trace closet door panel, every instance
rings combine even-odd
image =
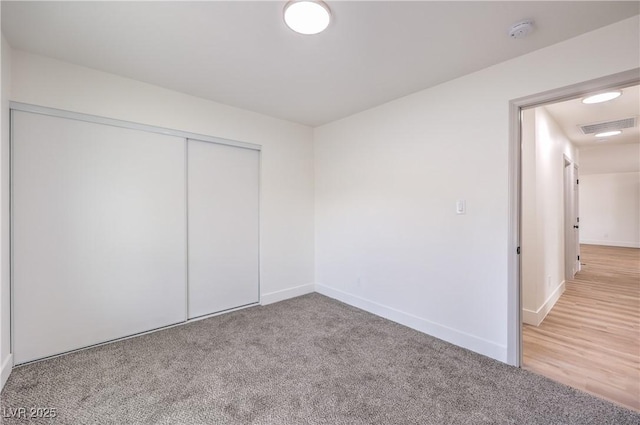
[[[16,364],[111,340],[183,321],[186,317],[186,225],[185,140],[177,137],[13,110],[13,270],[15,353]]]
[[[259,151],[193,140],[188,140],[188,225],[189,240],[188,244],[189,260],[189,317],[192,318],[258,302],[259,294]]]

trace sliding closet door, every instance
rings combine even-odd
[[[13,110],[13,267],[15,362],[21,363],[183,321],[186,317],[186,225],[185,140],[181,138]]]
[[[189,240],[188,244],[189,260],[189,319],[200,316],[258,302],[259,294],[259,151],[199,141],[188,140],[188,196]]]

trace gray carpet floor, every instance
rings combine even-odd
[[[57,408],[57,417],[52,420],[3,418],[3,424],[49,423],[62,424],[464,424],[640,424],[640,414],[520,369],[514,368],[317,294],[311,294],[264,307],[255,307],[36,363],[14,369],[1,395],[3,417],[17,407]]]

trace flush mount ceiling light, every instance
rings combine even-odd
[[[622,95],[622,91],[609,91],[611,92],[606,92],[586,97],[582,101],[582,103],[587,104],[591,104],[605,102],[616,98]]]
[[[619,130],[612,130],[614,131],[609,131],[596,134],[595,137],[598,138],[603,138],[621,134],[623,132]]]
[[[331,18],[331,14],[329,8],[323,1],[317,0],[294,0],[289,2],[285,5],[284,12],[284,18],[285,22],[290,29],[301,34],[310,35],[319,33],[325,30],[329,25]]]

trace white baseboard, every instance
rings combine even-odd
[[[610,241],[612,240],[581,240],[579,244],[593,245],[610,246],[617,247],[640,248],[640,243],[638,242]]]
[[[0,391],[2,390],[10,375],[12,370],[13,364],[13,354],[9,354],[9,355],[6,359],[2,364],[0,371]]]
[[[507,362],[507,351],[506,347],[493,342],[430,321],[372,301],[368,300],[356,295],[351,294],[326,286],[316,283],[315,288],[316,292],[379,316],[443,340],[481,354],[503,362]]]
[[[523,324],[524,323],[536,326],[539,326],[547,315],[551,310],[560,297],[564,292],[566,288],[566,281],[562,281],[562,283],[558,286],[541,306],[535,311],[523,308],[522,315]]]
[[[267,293],[261,294],[260,305],[266,305],[281,301],[303,295],[313,293],[315,289],[315,286],[312,282],[311,284],[302,285],[278,291]]]

